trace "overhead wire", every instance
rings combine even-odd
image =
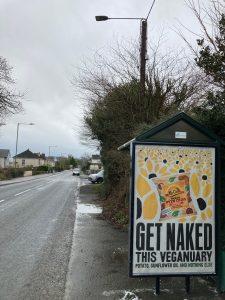
[[[154,0],[151,6],[147,16],[146,18],[146,22],[147,21],[150,14],[152,10],[156,0]]]

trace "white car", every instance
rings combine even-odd
[[[79,176],[80,174],[80,169],[79,168],[75,168],[72,173],[73,176]]]
[[[103,170],[99,171],[99,172],[95,174],[91,174],[88,176],[88,180],[92,182],[93,183],[102,183],[104,180],[104,170]]]

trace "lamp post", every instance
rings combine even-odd
[[[54,148],[58,146],[56,145],[50,145],[49,148],[49,155],[48,168],[48,174],[50,170],[50,158],[51,148]]]
[[[95,16],[96,21],[105,21],[113,19],[132,20],[140,20],[141,24],[141,36],[140,55],[140,80],[141,92],[143,96],[145,92],[145,80],[146,70],[147,50],[147,18],[112,18],[107,16],[101,15],[97,16]]]
[[[16,163],[17,158],[17,154],[18,142],[19,128],[20,125],[35,125],[35,123],[17,123],[17,129],[16,142],[16,146],[15,161],[15,167],[16,169],[16,165],[17,161]]]

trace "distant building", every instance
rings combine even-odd
[[[0,149],[0,166],[1,168],[5,168],[9,166],[10,162],[9,159],[10,161],[10,151],[7,149]]]
[[[31,152],[28,148],[27,150],[19,154],[17,154],[16,159],[16,166],[19,168],[27,167],[28,166],[36,167],[47,164],[46,163],[46,161],[45,154],[35,153]],[[15,157],[14,155],[14,159],[15,161]]]
[[[47,163],[49,166],[54,167],[56,162],[58,161],[56,157],[52,156],[48,156],[47,158],[46,156]]]
[[[93,155],[92,155],[90,163],[90,168],[89,166],[90,172],[96,172],[102,169],[102,163],[100,157],[100,155],[95,155],[97,154]]]

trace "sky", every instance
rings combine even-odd
[[[109,1],[99,0],[0,0],[0,56],[4,57],[13,68],[13,77],[16,82],[15,88],[25,94],[23,102],[24,112],[8,117],[5,121],[6,125],[0,127],[0,149],[10,149],[11,156],[15,155],[17,123],[36,123],[32,126],[24,125],[19,125],[18,146],[18,153],[22,152],[29,148],[33,152],[38,152],[48,154],[56,156],[72,154],[76,159],[86,154],[90,155],[98,153],[97,149],[82,145],[80,141],[80,128],[83,114],[82,107],[82,96],[71,83],[73,77],[85,60],[92,60],[96,51],[106,49],[118,40],[138,39],[140,30],[140,24],[138,20],[111,20],[104,22],[95,22],[95,15],[106,15],[110,17],[146,17],[151,6],[153,0],[113,0]],[[166,47],[176,48],[182,43],[181,39],[173,30],[174,26],[179,26],[178,20],[191,29],[197,30],[197,24],[190,9],[185,5],[184,0],[156,0],[148,21],[148,43],[157,40],[163,29]]]

